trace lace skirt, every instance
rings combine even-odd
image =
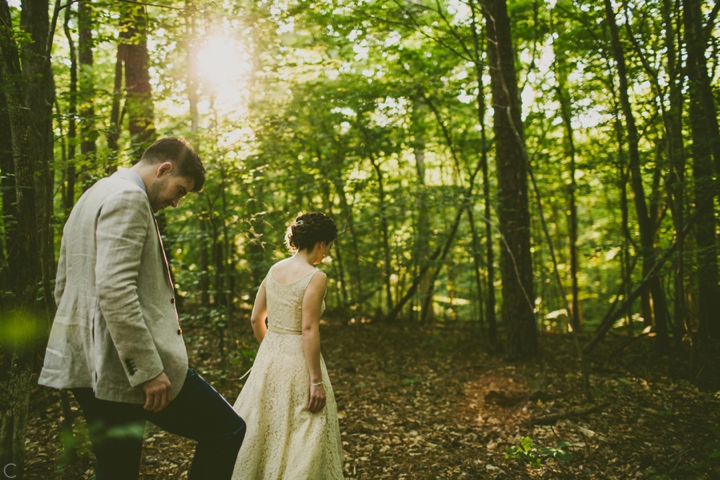
[[[268,331],[260,347],[250,374],[234,406],[247,425],[246,435],[238,456],[233,475],[233,480],[277,479],[294,480],[334,480],[343,478],[343,461],[337,407],[324,360],[321,356],[321,370],[327,397],[326,405],[320,412],[312,413],[306,408],[309,398],[310,381],[306,365],[301,335],[284,334]]]

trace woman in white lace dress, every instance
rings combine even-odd
[[[320,352],[319,321],[325,307],[324,300],[327,276],[315,267],[328,253],[337,235],[337,229],[332,219],[321,213],[308,213],[297,217],[289,227],[286,239],[289,247],[296,252],[293,257],[277,262],[269,271],[258,292],[251,317],[252,327],[260,347],[250,374],[234,406],[247,425],[247,432],[232,475],[234,480],[284,479],[289,480],[304,480],[343,479],[342,451],[336,403],[325,364]]]

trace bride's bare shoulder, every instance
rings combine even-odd
[[[282,272],[288,270],[291,266],[290,261],[292,258],[291,256],[290,258],[286,258],[279,261],[272,265],[271,270],[275,272]]]
[[[277,269],[278,267],[282,268],[282,266],[286,265],[291,259],[293,257],[289,257],[281,260],[272,265],[271,269]]]
[[[271,267],[271,275],[274,280],[279,283],[286,284],[294,283],[314,269],[314,268],[304,262],[297,261],[294,257],[291,257],[278,262]]]

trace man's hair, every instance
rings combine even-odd
[[[193,192],[201,192],[205,181],[205,170],[199,157],[194,151],[188,142],[183,137],[167,137],[158,140],[145,150],[140,161],[152,164],[156,164],[168,161],[171,162],[176,170],[173,174],[194,180]]]

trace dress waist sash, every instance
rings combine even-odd
[[[269,325],[268,330],[273,332],[276,333],[283,334],[302,335],[302,331],[300,330],[286,329],[286,328],[273,325]]]

